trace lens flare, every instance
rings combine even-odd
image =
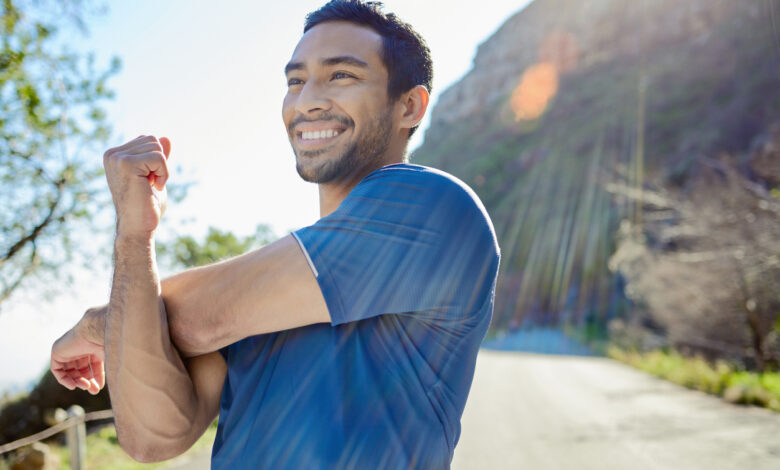
[[[558,89],[558,70],[554,64],[547,62],[541,62],[528,67],[524,72],[519,83],[512,93],[510,100],[510,105],[517,121],[538,119],[546,109],[550,100],[554,97]]]

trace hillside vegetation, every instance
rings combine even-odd
[[[780,1],[729,0],[537,0],[512,17],[478,48],[471,71],[440,96],[423,144],[412,154],[412,161],[448,170],[472,186],[486,205],[496,228],[503,255],[493,328],[511,328],[532,324],[568,324],[581,326],[594,336],[640,328],[638,343],[668,343],[716,357],[726,356],[760,368],[771,365],[779,350],[776,324],[780,306],[770,293],[780,290],[780,247],[779,168],[780,142],[772,127],[780,121]]]

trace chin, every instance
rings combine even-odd
[[[299,175],[304,181],[321,184],[324,183],[328,183],[338,178],[338,174],[335,167],[334,162],[328,160],[320,161],[311,161],[311,159],[317,157],[301,157],[310,161],[306,164],[302,164],[299,156],[296,161],[296,170]]]

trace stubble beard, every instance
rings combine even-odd
[[[318,165],[309,166],[301,165],[302,161],[316,158],[329,150],[301,151],[295,150],[296,158],[296,169],[299,175],[304,181],[322,184],[351,180],[362,174],[367,168],[378,167],[389,146],[392,134],[392,121],[389,109],[375,120],[371,122],[371,126],[364,131],[362,135],[347,148],[337,157],[325,160]],[[354,129],[354,123],[351,119],[346,121],[342,117],[340,121],[349,123],[347,129]]]

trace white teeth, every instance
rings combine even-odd
[[[313,140],[317,139],[330,138],[339,135],[339,130],[329,129],[328,130],[318,131],[312,131],[302,132],[301,137],[304,140]]]

